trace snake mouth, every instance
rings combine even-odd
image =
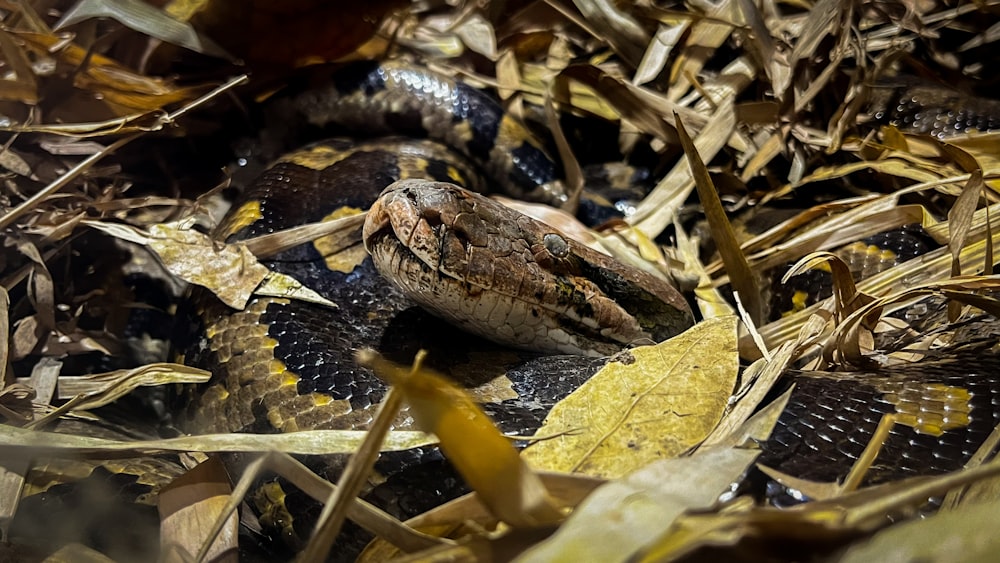
[[[526,350],[600,357],[620,351],[626,343],[611,341],[596,327],[575,321],[566,315],[553,316],[545,308],[532,305],[528,301],[472,285],[447,275],[425,262],[398,239],[390,226],[372,233],[366,244],[377,269],[388,268],[397,273],[389,280],[425,310],[468,332],[503,345]],[[488,309],[491,315],[476,317],[475,311]]]

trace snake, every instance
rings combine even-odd
[[[685,298],[667,282],[590,249],[553,229],[474,192],[486,188],[560,207],[568,200],[556,163],[533,134],[484,92],[419,66],[392,61],[357,63],[332,75],[325,85],[281,98],[275,105],[283,120],[321,129],[359,129],[381,137],[365,140],[328,139],[284,155],[245,192],[216,233],[231,243],[309,222],[368,211],[361,235],[365,247],[331,256],[323,239],[279,253],[266,261],[270,269],[293,276],[338,305],[334,311],[288,299],[256,298],[236,313],[207,296],[201,298],[185,361],[214,370],[213,382],[189,399],[187,412],[196,427],[222,431],[268,432],[320,428],[366,428],[386,389],[374,375],[350,359],[356,349],[371,346],[404,363],[419,349],[429,349],[431,362],[470,389],[504,432],[531,434],[553,404],[610,362],[627,361],[627,347],[666,340],[695,321]],[[919,410],[964,412],[966,418],[951,421],[939,437],[907,426],[894,430],[868,480],[872,483],[907,475],[957,470],[1000,420],[996,354],[977,351],[925,363],[847,375],[806,372],[788,375],[797,387],[771,438],[762,444],[762,463],[804,477],[827,480],[841,479],[864,447],[883,413]],[[968,400],[957,406],[937,398],[949,395]],[[977,354],[979,370],[969,369],[968,354]],[[407,428],[410,421],[404,410],[395,427]],[[920,253],[901,250],[900,261]],[[395,504],[425,505],[396,499]]]
[[[394,360],[408,363],[419,349],[429,350],[429,363],[465,386],[506,434],[531,435],[554,404],[611,362],[629,363],[629,347],[663,341],[689,328],[696,320],[686,298],[667,281],[588,248],[563,233],[477,193],[490,190],[559,207],[570,201],[558,165],[538,138],[486,92],[423,67],[399,61],[368,61],[337,69],[321,83],[280,96],[271,106],[278,119],[321,138],[328,132],[359,131],[374,138],[327,137],[282,155],[243,192],[212,236],[232,244],[309,223],[367,214],[352,246],[344,250],[328,236],[278,252],[263,261],[270,270],[291,276],[318,293],[334,306],[283,297],[254,296],[241,310],[232,309],[206,290],[195,289],[179,315],[176,344],[182,362],[213,371],[209,384],[186,388],[178,397],[178,426],[197,432],[289,432],[308,429],[366,429],[387,391],[384,383],[352,359],[359,348],[374,348]],[[975,348],[930,362],[856,374],[790,372],[796,388],[771,437],[760,444],[762,463],[805,478],[841,479],[864,447],[883,413],[929,408],[929,412],[961,411],[965,418],[950,420],[936,437],[911,427],[895,428],[868,480],[874,483],[908,474],[936,473],[958,469],[1000,420],[1000,383],[997,351]],[[414,494],[414,478],[439,478],[443,460],[435,449],[383,456],[376,468],[385,482],[371,487],[367,497],[402,518],[444,500]],[[262,522],[292,546],[308,535],[309,519],[292,515],[295,491],[280,491],[276,509],[258,501]],[[313,465],[321,475],[335,480],[343,461]],[[393,424],[399,430],[413,427],[405,407]]]

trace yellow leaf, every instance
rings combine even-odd
[[[553,408],[537,436],[557,436],[534,444],[524,451],[524,457],[538,467],[555,471],[572,471],[610,478],[620,476],[656,460],[677,456],[703,440],[720,420],[734,386],[738,370],[736,317],[728,316],[704,321],[681,335],[657,345],[633,349],[612,361],[580,388]]]

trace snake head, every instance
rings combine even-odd
[[[380,273],[427,310],[475,334],[505,345],[553,353],[604,355],[614,353],[629,345],[668,338],[691,326],[694,318],[684,298],[666,282],[583,246],[549,226],[480,195],[446,183],[406,179],[389,186],[370,209],[363,230],[364,243]]]

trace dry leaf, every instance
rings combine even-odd
[[[742,251],[708,171],[695,145],[677,114],[674,115],[679,137],[694,179],[697,192],[719,253],[726,267],[731,285],[746,309],[753,324],[758,327],[763,321],[763,305],[761,301],[761,294],[757,287],[756,276],[751,270],[745,256]]]
[[[337,308],[337,305],[290,276],[276,272],[269,272],[262,282],[253,293],[254,295],[272,297],[293,299],[308,302],[333,308]]]
[[[878,561],[886,563],[920,561],[953,561],[958,559],[969,562],[978,561],[984,562],[994,561],[1000,549],[1000,537],[995,532],[995,524],[1000,514],[1000,503],[993,501],[964,507],[953,512],[941,513],[925,518],[903,523],[880,532],[869,540],[853,545],[838,560],[842,563],[860,563]]]
[[[678,212],[696,185],[688,161],[682,160],[676,164],[638,206],[633,215],[628,218],[628,222],[640,229],[653,239],[675,220]],[[703,161],[709,161],[725,146],[736,125],[731,96],[718,101],[718,108],[694,140],[694,145]]]
[[[166,81],[137,74],[109,58],[68,41],[60,34],[17,31],[14,36],[33,50],[49,55],[61,63],[80,70],[73,78],[74,86],[86,91],[100,94],[105,100],[133,110],[150,111],[161,111],[165,106],[190,100],[207,89],[203,86],[179,88]],[[116,115],[125,115],[123,110]]]
[[[173,18],[164,12],[141,0],[81,0],[65,13],[55,27],[56,30],[93,18],[111,18],[132,29],[154,38],[186,48],[196,52],[228,59],[225,52],[206,37],[200,35],[188,24]]]
[[[146,365],[131,369],[79,376],[63,376],[58,379],[59,399],[77,399],[72,401],[74,410],[87,410],[104,406],[126,395],[140,386],[155,386],[169,384],[206,383],[212,375],[208,371],[178,364],[157,363]]]
[[[888,526],[902,514],[912,514],[918,507],[926,505],[927,499],[960,486],[996,476],[1000,471],[1000,465],[992,462],[988,465],[931,478],[917,477],[873,487],[831,500],[810,502],[792,510],[781,510],[770,507],[757,507],[708,513],[693,513],[680,516],[671,528],[634,560],[641,561],[656,561],[675,560],[702,547],[711,546],[717,548],[743,546],[748,550],[739,552],[744,556],[771,559],[777,556],[773,553],[752,551],[747,541],[761,548],[782,551],[791,539],[805,553],[809,546],[825,546],[847,541]]]
[[[752,450],[717,448],[703,451],[690,457],[658,461],[623,478],[600,487],[585,500],[553,536],[518,558],[519,562],[578,561],[625,561],[635,552],[663,534],[677,516],[688,510],[707,509],[715,503],[723,491],[743,473],[759,453]]]
[[[736,332],[736,318],[731,316],[703,321],[679,336],[657,345],[633,349],[617,357],[577,390],[554,407],[535,437],[551,437],[534,443],[522,455],[535,466],[549,470],[579,472],[605,477],[621,476],[656,460],[677,456],[701,442],[719,422],[734,387],[738,371]]]
[[[482,536],[482,531],[493,528],[496,524],[496,519],[482,503],[477,494],[470,493],[421,514],[403,523],[407,526],[435,536],[459,539],[461,543],[454,547],[459,549],[470,540],[469,535]],[[590,494],[606,481],[582,475],[539,472],[538,474],[546,488],[558,504],[568,506],[577,506]],[[372,542],[358,559],[359,563],[372,563],[391,560],[402,555],[399,548],[380,538]],[[503,542],[507,535],[497,538],[495,534],[489,534],[485,540],[497,544]],[[426,556],[425,552],[409,554],[413,557]],[[522,551],[528,546],[522,545],[515,551]]]
[[[184,280],[210,289],[221,301],[236,309],[243,309],[253,292],[269,273],[268,269],[259,263],[245,246],[218,244],[206,235],[178,223],[151,225],[148,234],[129,226],[92,221],[84,221],[86,225],[121,239],[147,246],[156,253],[165,267],[172,273]]]
[[[208,540],[207,533],[227,503],[232,489],[226,469],[218,458],[213,457],[192,469],[162,489],[158,497],[158,507],[160,515],[160,542],[162,554],[175,549],[190,556],[197,553],[204,542]],[[208,552],[207,560],[215,562],[238,561],[237,547],[238,519],[235,513],[230,515],[222,531],[214,540]]]

